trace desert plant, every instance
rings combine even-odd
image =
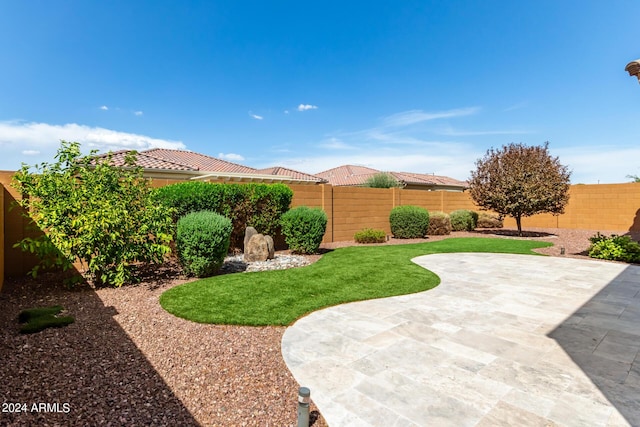
[[[636,263],[640,262],[640,244],[632,239],[628,236],[624,236],[614,235],[608,236],[598,233],[589,239],[591,243],[588,252],[589,256],[593,258]]]
[[[503,221],[500,215],[488,212],[480,212],[478,215],[478,219],[476,225],[477,228],[503,228]]]
[[[238,249],[242,248],[244,233],[247,226],[253,226],[259,233],[276,236],[280,233],[279,224],[280,218],[289,208],[293,194],[292,190],[284,184],[231,184],[196,182],[182,182],[162,187],[157,189],[154,196],[158,202],[175,209],[174,221],[191,212],[206,210],[215,212],[228,218],[232,221],[233,229],[231,237],[230,247]]]
[[[399,187],[399,183],[397,179],[392,175],[388,173],[381,172],[373,175],[367,179],[363,185],[364,187],[377,188],[388,188]]]
[[[229,219],[210,211],[200,211],[188,214],[178,220],[177,227],[176,245],[179,259],[183,267],[185,274],[200,277],[208,277],[215,273],[221,267],[228,252],[232,225]]]
[[[142,169],[135,166],[135,151],[126,156],[124,167],[117,167],[112,163],[110,154],[99,158],[93,150],[89,156],[81,157],[80,143],[62,141],[55,163],[44,163],[37,165],[34,172],[26,164],[14,176],[13,185],[24,197],[16,202],[22,206],[37,228],[43,232],[38,237],[28,237],[17,243],[17,247],[37,255],[40,261],[30,272],[36,276],[40,268],[57,267],[67,270],[78,260],[87,271],[86,275],[97,283],[119,286],[133,280],[133,263],[140,262],[161,263],[170,251],[169,245],[173,233],[172,210],[152,202],[150,185],[142,175]]]
[[[290,210],[283,215],[280,222],[285,241],[292,252],[296,253],[309,254],[317,252],[321,243],[326,230],[327,220],[327,216],[325,212],[320,209],[301,206]]]
[[[462,210],[455,210],[449,214],[451,225],[453,231],[471,231],[475,229],[477,222],[477,213],[473,212],[473,211],[461,209]]]
[[[389,219],[390,223],[391,231],[394,237],[399,238],[421,238],[426,235],[430,219],[429,213],[426,209],[416,206],[408,205],[394,207],[391,211]]]
[[[384,230],[373,229],[371,228],[366,228],[355,233],[354,238],[355,242],[360,243],[382,243],[386,241],[386,234]]]
[[[443,212],[430,212],[429,225],[427,231],[427,235],[449,235],[452,230],[451,220],[449,215]]]

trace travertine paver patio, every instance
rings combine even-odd
[[[640,267],[596,261],[519,255],[474,253],[426,255],[412,260],[439,275],[442,281],[436,289],[416,294],[347,304],[317,311],[299,320],[284,333],[281,353],[298,383],[310,388],[312,397],[330,426],[615,426],[640,425]]]

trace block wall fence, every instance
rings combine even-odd
[[[291,207],[304,206],[322,208],[326,213],[329,220],[323,242],[352,241],[354,233],[365,228],[381,229],[390,234],[388,218],[392,208],[401,205],[417,205],[432,211],[450,212],[459,209],[479,210],[467,192],[430,191],[399,189],[376,189],[356,187],[334,187],[326,184],[316,185],[289,185],[294,193]],[[523,228],[531,227],[579,229],[623,233],[630,231],[640,231],[640,183],[620,184],[574,185],[570,187],[570,199],[563,215],[556,216],[545,214],[523,218]],[[32,256],[12,247],[14,243],[35,232],[28,228],[28,221],[19,207],[11,207],[19,195],[10,185],[13,171],[0,171],[0,244],[0,290],[4,278],[26,274],[34,264],[35,260]],[[165,179],[153,179],[152,186],[158,187],[182,181]],[[515,220],[506,217],[504,227],[515,227]]]

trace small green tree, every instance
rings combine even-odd
[[[561,164],[557,157],[552,157],[548,151],[548,142],[541,146],[527,146],[513,143],[498,150],[491,148],[482,159],[476,160],[476,170],[471,172],[471,177],[468,182],[470,195],[477,205],[485,209],[515,218],[519,235],[522,235],[521,218],[540,213],[562,214],[569,199],[569,187],[570,173],[567,167]]]
[[[631,181],[635,183],[640,183],[640,176],[636,175],[627,175],[626,177],[633,180]]]
[[[30,272],[35,276],[40,268],[56,266],[66,269],[71,268],[74,262],[80,261],[89,278],[98,283],[119,286],[132,280],[132,263],[139,262],[161,263],[168,252],[173,233],[172,210],[151,201],[151,189],[142,175],[142,169],[135,166],[135,151],[127,156],[123,167],[114,167],[110,156],[98,157],[93,150],[89,156],[81,157],[79,143],[62,141],[56,156],[56,162],[37,165],[33,173],[26,164],[16,173],[12,185],[24,195],[18,203],[23,207],[34,223],[44,234],[34,238],[28,237],[14,245],[37,255],[41,263]]]
[[[397,179],[392,175],[388,173],[378,173],[368,178],[363,185],[364,187],[377,188],[388,188],[399,187],[399,183]]]

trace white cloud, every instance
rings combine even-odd
[[[230,161],[242,161],[246,159],[241,155],[233,153],[219,153],[218,158]]]
[[[529,103],[528,101],[522,101],[524,102],[517,103],[513,105],[509,106],[502,110],[503,112],[507,112],[517,110],[528,107]]]
[[[254,119],[259,120],[263,120],[264,118],[263,116],[257,115],[250,112],[249,113],[250,117],[252,117]]]
[[[560,162],[568,167],[572,172],[571,183],[595,184],[602,183],[622,183],[631,181],[625,176],[640,174],[638,159],[640,158],[640,148],[621,147],[610,145],[606,146],[568,147],[557,149],[550,147],[550,153],[558,157]],[[615,167],[603,167],[603,165],[615,165]]]
[[[135,110],[134,115],[138,116],[142,116],[143,115],[143,111],[136,111]]]
[[[106,105],[102,105],[100,108],[101,110],[106,111],[109,109]]]
[[[451,118],[472,115],[478,113],[481,109],[478,107],[467,107],[469,108],[464,108],[448,110],[437,112],[425,112],[421,110],[411,110],[394,114],[383,119],[383,124],[386,126],[405,126],[425,121],[446,118]]]
[[[284,110],[284,114],[289,114],[289,110]]]
[[[455,151],[433,154],[417,151],[410,152],[402,151],[373,153],[363,150],[346,155],[330,155],[324,156],[294,157],[275,160],[273,163],[278,164],[298,170],[311,173],[316,173],[347,164],[353,164],[362,165],[376,169],[420,173],[432,173],[447,176],[461,180],[467,180],[479,154],[471,152],[461,154]]]
[[[314,105],[306,104],[300,104],[297,108],[298,111],[305,111],[314,109],[318,109],[318,107]]]
[[[531,131],[519,130],[499,130],[477,131],[471,131],[459,130],[452,127],[447,127],[435,132],[439,134],[447,136],[475,136],[498,135],[517,135],[528,134],[532,133]]]
[[[24,156],[30,156],[30,162],[53,161],[53,157],[60,144],[60,140],[75,141],[80,143],[84,153],[92,149],[96,149],[102,152],[126,149],[146,150],[152,148],[185,149],[186,147],[182,142],[155,138],[144,135],[123,132],[97,127],[91,127],[77,124],[53,125],[45,123],[11,121],[9,122],[0,122],[0,142],[3,146],[3,155],[0,159],[0,169],[13,170],[19,168]]]
[[[330,138],[320,143],[320,146],[326,149],[339,150],[347,150],[356,149],[356,147],[349,145],[337,138],[333,137]]]

